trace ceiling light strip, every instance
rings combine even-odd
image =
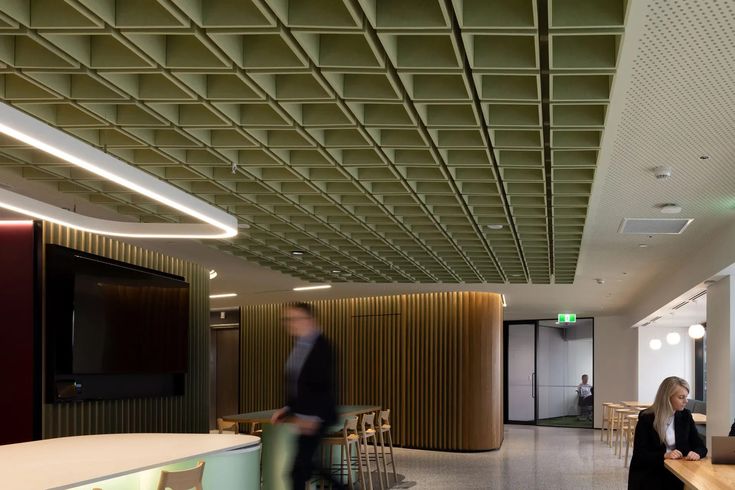
[[[311,286],[297,287],[293,288],[293,291],[306,291],[313,290],[328,289],[332,287],[331,285],[327,284],[325,285],[317,285]]]
[[[227,298],[236,297],[238,293],[223,293],[219,294],[213,294],[209,296],[210,299],[214,299]]]
[[[201,225],[170,223],[129,223],[91,218],[96,221],[93,227],[89,225],[89,218],[0,188],[0,207],[74,228],[107,235],[149,238],[225,238],[237,235],[237,221],[235,217],[169,184],[16,109],[4,103],[0,103],[0,133],[10,137],[117,184],[206,223],[204,230]],[[160,233],[161,227],[167,229],[166,233]],[[212,231],[209,227],[214,227],[218,231]]]

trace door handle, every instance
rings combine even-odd
[[[531,394],[532,398],[535,398],[536,396],[535,389],[536,391],[536,384],[535,382],[536,374],[537,373],[533,372],[531,374],[531,382],[532,384],[531,389],[532,387]]]

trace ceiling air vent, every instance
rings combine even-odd
[[[703,296],[707,294],[707,290],[705,289],[691,297],[690,299],[689,297],[689,301],[693,301],[698,299]]]
[[[619,228],[618,232],[624,234],[638,234],[645,235],[668,234],[681,234],[694,219],[684,219],[676,218],[672,219],[650,218],[624,218]]]

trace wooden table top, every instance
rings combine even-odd
[[[268,410],[223,416],[222,419],[227,422],[248,423],[269,423],[273,414],[277,409]],[[381,410],[381,406],[369,405],[342,405],[337,407],[338,415],[342,417],[355,416],[367,413],[375,412]]]
[[[650,402],[630,401],[622,401],[621,404],[622,404],[629,407],[649,407],[653,404]]]
[[[671,460],[665,460],[665,467],[686,484],[687,488],[692,488],[696,490],[723,490],[735,488],[735,465],[713,465],[708,457],[699,461]]]
[[[705,414],[696,413],[692,413],[693,421],[694,419],[695,424],[702,425],[706,425],[707,421],[707,418]],[[626,418],[633,418],[637,419],[638,418],[638,414],[630,414],[626,416],[628,417]]]

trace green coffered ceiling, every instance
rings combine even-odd
[[[573,283],[611,85],[624,24],[626,0],[262,0],[13,0],[0,3],[0,93],[5,101],[231,212],[252,227],[237,238],[213,244],[221,249],[286,273],[312,281]],[[62,190],[147,222],[182,220],[174,211],[5,138],[0,141],[0,164],[28,179],[49,181]]]

